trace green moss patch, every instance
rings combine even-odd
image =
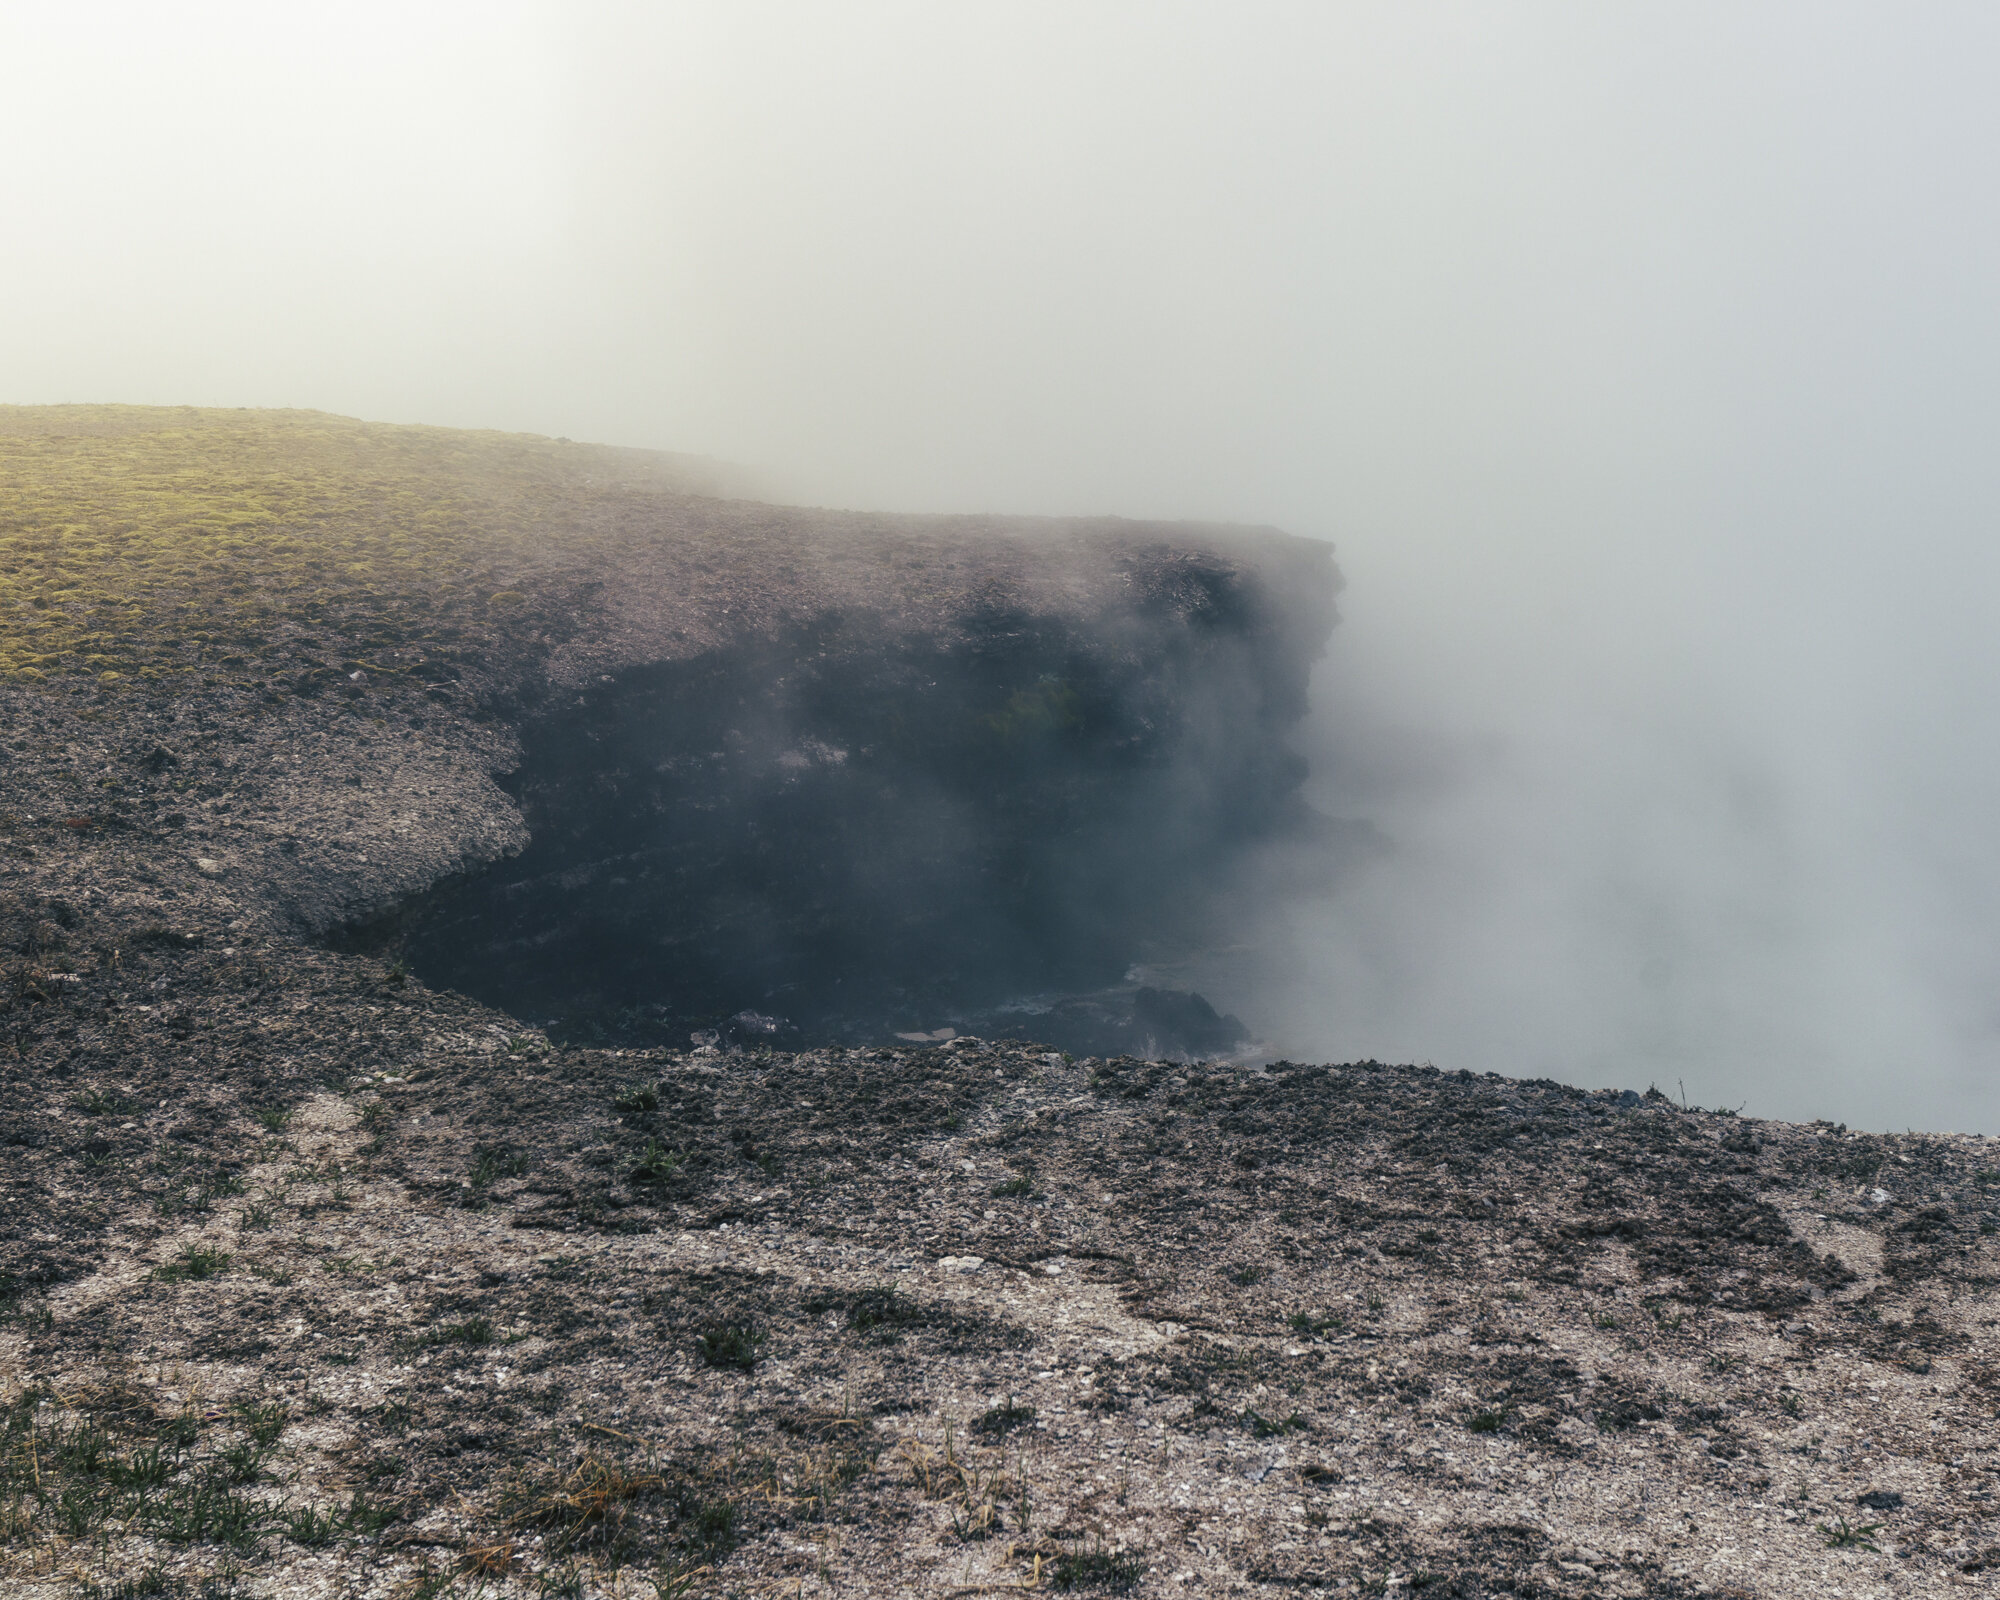
[[[530,623],[548,584],[550,563],[599,504],[629,492],[638,460],[667,460],[528,436],[366,423],[314,412],[72,406],[0,408],[0,679],[93,678],[110,685],[190,673],[310,694],[333,684],[401,677],[448,680],[453,663]]]

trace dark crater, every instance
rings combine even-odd
[[[1234,568],[1217,567],[1197,603],[1093,622],[995,613],[949,644],[883,633],[866,618],[835,619],[683,660],[636,666],[518,715],[523,757],[509,783],[533,834],[524,852],[345,938],[400,958],[429,985],[469,993],[577,1042],[790,1047],[967,1033],[1026,1036],[1080,1054],[1219,1055],[1248,1043],[1248,1030],[1200,997],[1127,982],[1133,963],[1188,951],[1211,939],[1246,849],[1282,834],[1331,830],[1297,798],[1306,764],[1288,745],[1322,631],[1278,625]]]

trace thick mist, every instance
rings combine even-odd
[[[0,400],[283,405],[690,450],[748,464],[783,498],[847,506],[1217,517],[1335,540],[1348,585],[1306,741],[1316,805],[1376,827],[1385,846],[1323,894],[1311,862],[1264,861],[1219,952],[1179,975],[1293,1055],[1376,1056],[1688,1094],[1694,1101],[1868,1125],[2000,1130],[2000,552],[2000,300],[2000,18],[1983,6],[1737,5],[754,5],[62,7],[0,13],[0,133],[13,157],[0,225]]]

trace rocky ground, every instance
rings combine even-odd
[[[1864,1595],[1990,1584],[2000,1371],[1991,1362],[2000,1155],[1990,1141],[1759,1123],[1637,1095],[1375,1064],[1249,1068],[1083,1059],[998,1041],[788,1055],[574,1051],[360,956],[143,934],[109,947],[92,917],[16,894],[6,935],[36,976],[10,1009],[5,1084],[7,1322],[0,1334],[0,1567],[9,1594],[949,1594],[1016,1588],[1139,1594]]]
[[[2000,1154],[1993,1141],[1754,1122],[1621,1085],[1597,1092],[1412,1066],[1165,1063],[959,1036],[820,1050],[581,1048],[335,936],[523,848],[531,830],[509,781],[527,689],[579,697],[676,639],[694,587],[655,607],[627,581],[607,631],[494,622],[483,599],[405,661],[385,636],[366,661],[274,599],[253,660],[134,631],[117,666],[64,675],[84,609],[1,524],[0,564],[43,626],[34,665],[0,686],[0,1592],[26,1597],[929,1596],[983,1593],[1850,1597],[2000,1587],[2000,1362],[1993,1354]],[[999,584],[1087,631],[1136,591],[1155,630],[1211,628],[1217,586],[1174,587],[1275,543],[1113,530],[1031,560],[1011,534],[968,560],[949,529],[914,523],[840,559],[902,572],[901,605],[943,644]],[[710,523],[811,533],[794,512],[689,510],[685,496],[639,507],[693,573]],[[528,577],[504,616],[552,617],[589,585],[537,591]],[[628,498],[617,549],[646,572]]]

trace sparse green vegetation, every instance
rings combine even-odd
[[[266,1450],[276,1443],[291,1419],[290,1406],[281,1400],[260,1402],[239,1402],[235,1408],[239,1420],[253,1442]]]
[[[730,1322],[715,1326],[697,1337],[696,1348],[700,1360],[709,1367],[749,1372],[754,1367],[759,1349],[764,1342],[764,1334],[746,1322]]]
[[[659,1104],[659,1094],[656,1086],[650,1083],[638,1083],[629,1086],[614,1098],[614,1110],[626,1115],[641,1115],[656,1110]]]
[[[357,1155],[364,1160],[371,1160],[386,1151],[392,1118],[391,1110],[386,1102],[376,1099],[363,1106],[360,1115],[360,1125],[371,1134],[371,1138],[357,1149]]]
[[[1294,1432],[1307,1430],[1309,1425],[1305,1418],[1296,1410],[1282,1418],[1269,1418],[1253,1409],[1246,1408],[1241,1415],[1241,1420],[1255,1438],[1278,1437]]]
[[[528,437],[370,424],[311,412],[96,406],[0,408],[0,679],[90,678],[106,684],[194,674],[312,694],[349,681],[449,682],[452,657],[488,636],[498,619],[533,613],[532,598],[499,572],[548,536],[547,497],[566,493],[580,509],[607,492],[617,466],[603,453]],[[305,624],[324,637],[311,649],[285,626]]]
[[[401,1513],[393,1506],[370,1502],[364,1489],[356,1487],[342,1513],[342,1523],[346,1531],[366,1537],[372,1537],[397,1520]]]
[[[236,1491],[218,1476],[202,1475],[169,1484],[144,1502],[138,1514],[145,1525],[159,1537],[171,1543],[188,1544],[221,1543],[240,1551],[249,1549],[271,1525],[271,1514],[263,1504]]]
[[[341,1533],[340,1521],[336,1515],[309,1507],[304,1507],[293,1511],[284,1518],[283,1526],[286,1537],[293,1542],[308,1548],[321,1548],[332,1543]]]
[[[1059,1592],[1094,1590],[1111,1594],[1130,1593],[1144,1576],[1146,1568],[1139,1556],[1129,1551],[1110,1549],[1099,1543],[1060,1551],[1043,1572],[1050,1589]]]
[[[487,1145],[476,1149],[469,1179],[475,1188],[484,1188],[500,1178],[522,1176],[530,1169],[530,1161],[526,1154],[506,1145]]]
[[[263,1469],[264,1451],[253,1442],[224,1447],[217,1455],[223,1472],[224,1480],[233,1486],[257,1482],[264,1476]]]
[[[191,1162],[159,1160],[154,1163],[154,1171],[167,1175],[174,1180],[166,1187],[153,1193],[153,1205],[157,1214],[166,1219],[208,1215],[217,1199],[241,1195],[246,1188],[240,1173],[220,1168],[190,1176],[186,1175]]]
[[[667,1148],[656,1139],[649,1138],[629,1174],[629,1181],[638,1184],[665,1183],[684,1165],[686,1157]]]
[[[199,1246],[188,1246],[183,1248],[175,1262],[156,1267],[152,1275],[158,1281],[165,1283],[205,1280],[225,1272],[234,1258],[229,1252]]]
[[[143,1492],[168,1482],[175,1470],[175,1462],[164,1445],[135,1446],[122,1464],[114,1464],[112,1471],[113,1480],[120,1488]]]

